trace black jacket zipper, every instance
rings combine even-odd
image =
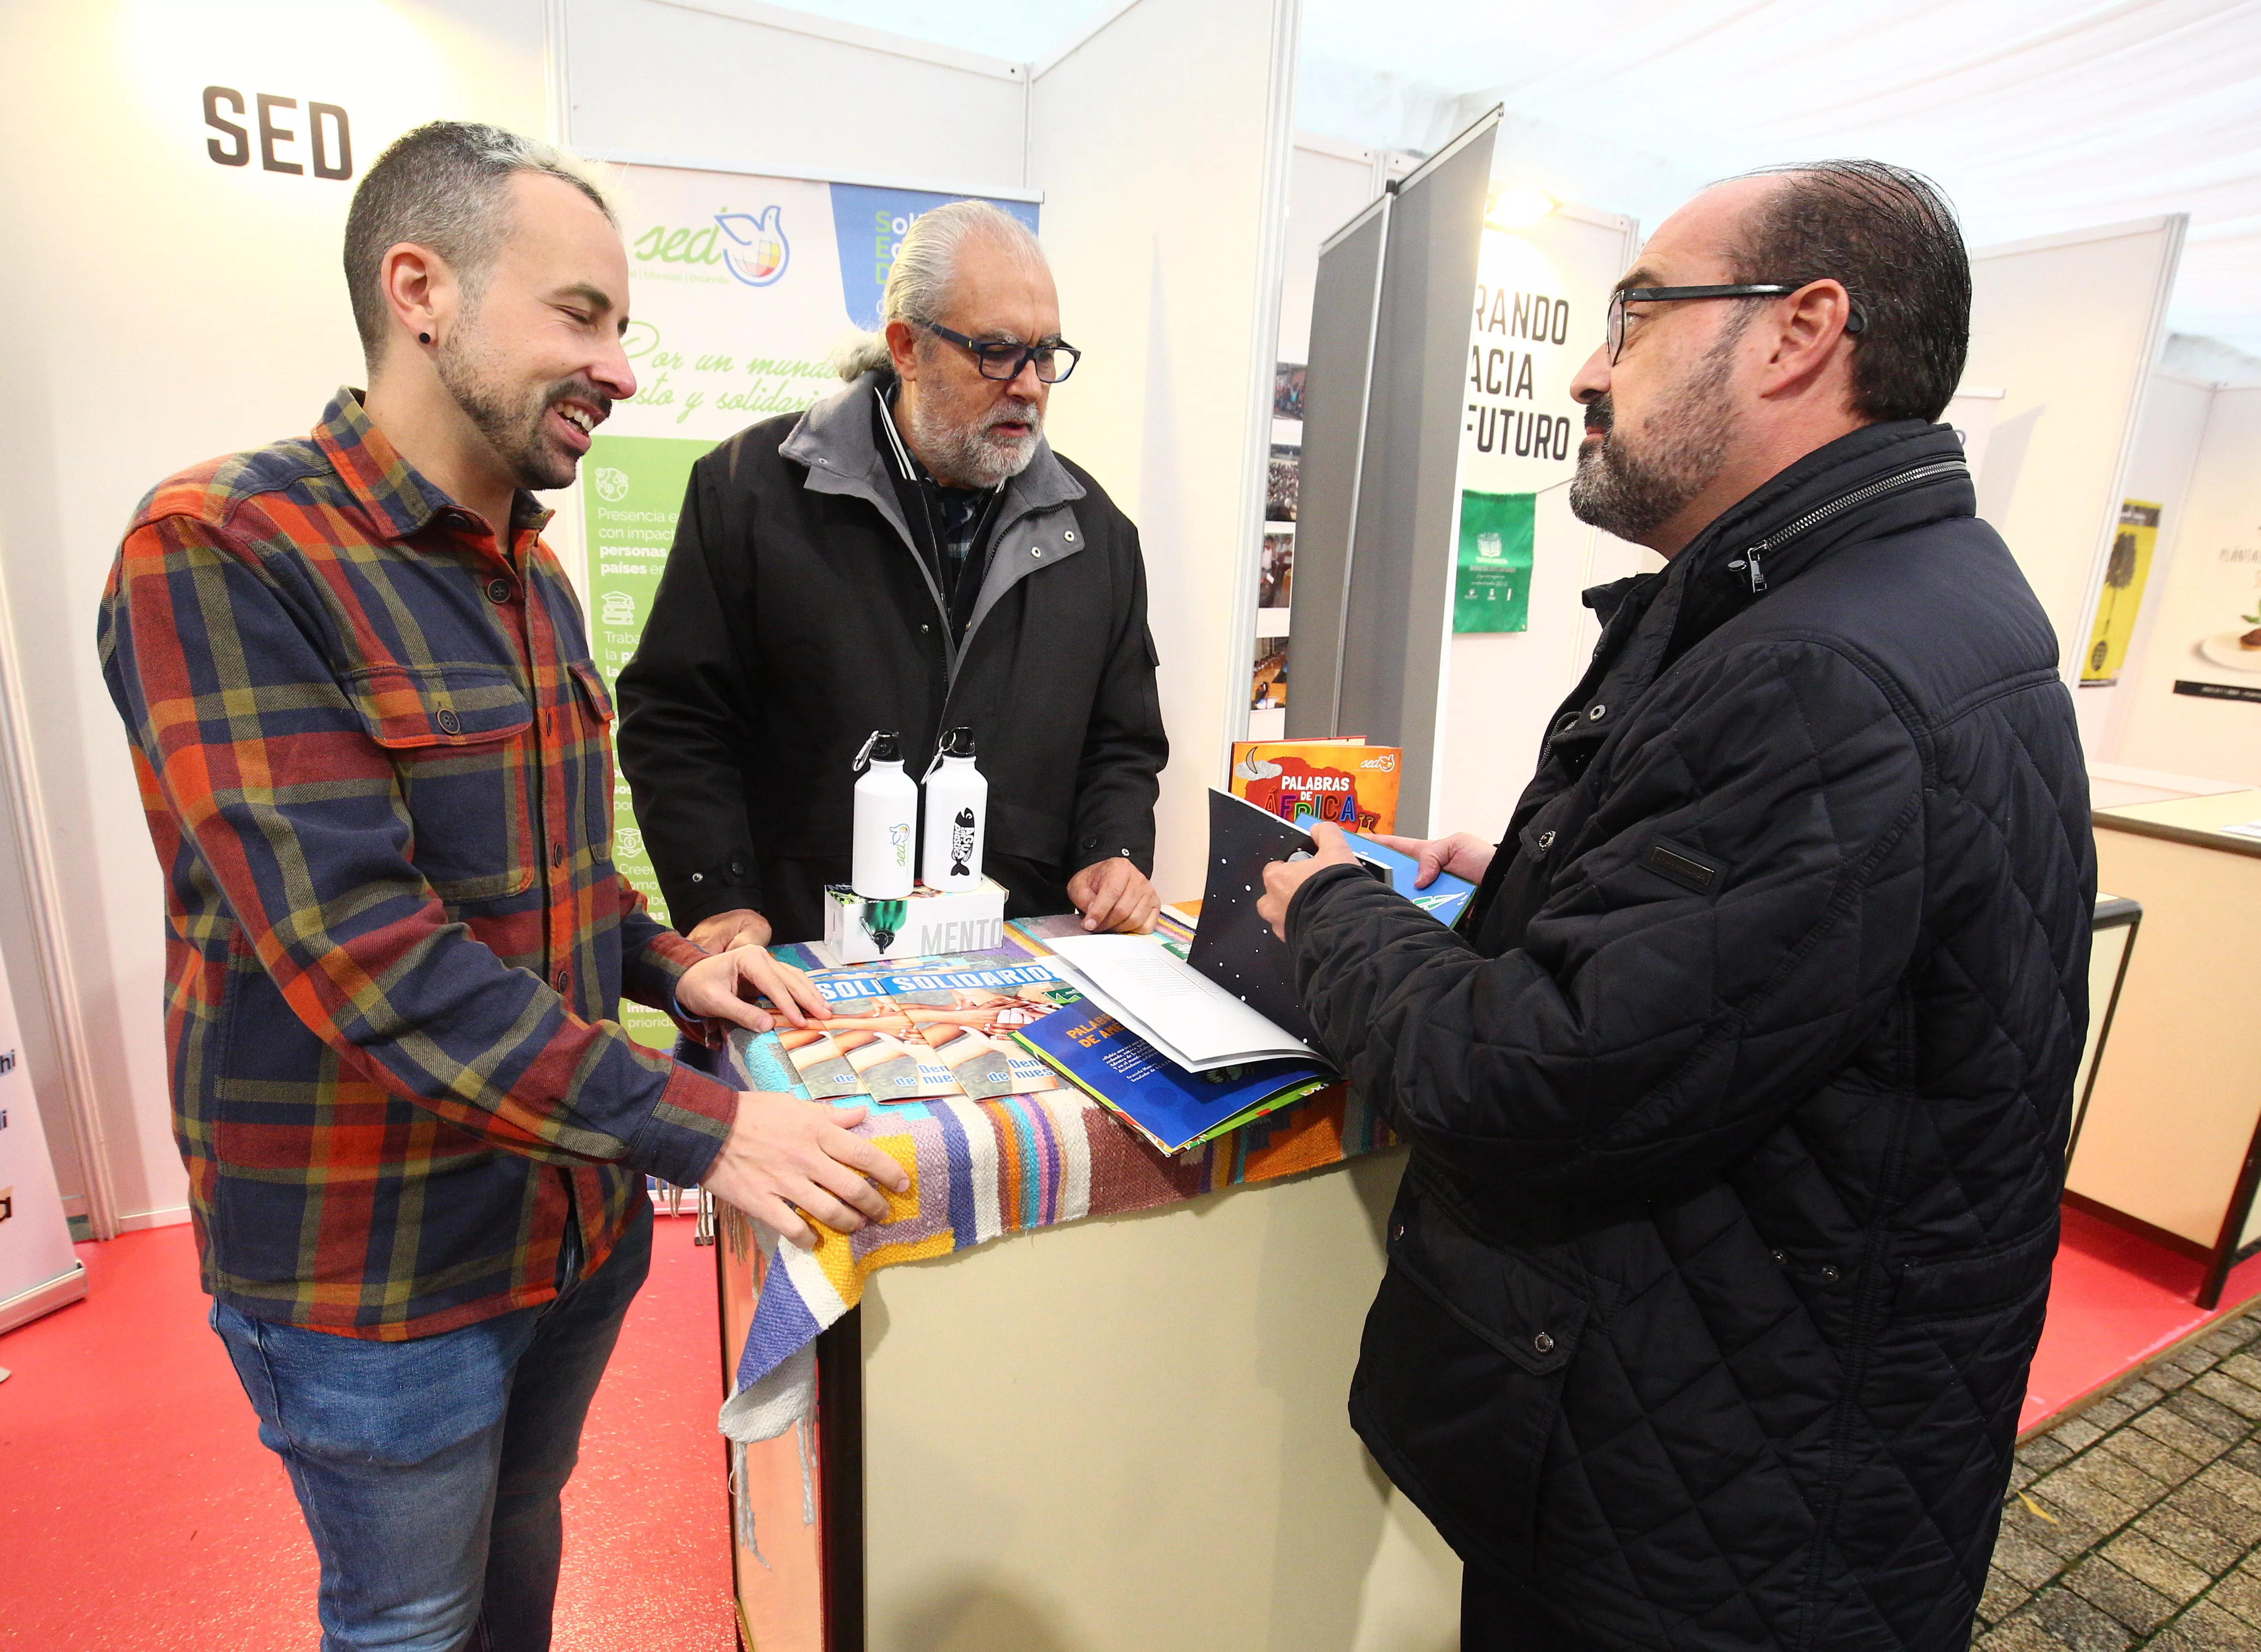
[[[1958,458],[1927,463],[1883,478],[1823,504],[1747,549],[1741,557],[1726,564],[1732,571],[1747,570],[1752,595],[1762,594],[1769,588],[1762,570],[1761,557],[1820,524],[1854,507],[1911,486],[1968,470],[1963,460]]]

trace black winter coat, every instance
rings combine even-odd
[[[1365,876],[1331,869],[1298,892],[1288,932],[1318,1036],[1414,1145],[1350,1401],[1353,1422],[1380,1462],[1470,1563],[1598,1648],[1961,1649],[1984,1585],[2053,1255],[2073,1076],[2083,1041],[2094,870],[2083,764],[2050,626],[1999,538],[1981,521],[1952,431],[1913,421],[1868,427],[1800,461],[1714,523],[1663,571],[1589,594],[1607,620],[1591,668],[1560,713],[1478,898],[1452,933]]]
[[[822,937],[822,887],[849,880],[854,756],[874,729],[900,730],[909,774],[922,774],[944,729],[970,724],[988,783],[986,869],[1011,892],[1013,916],[1067,911],[1066,879],[1091,862],[1123,854],[1151,873],[1157,776],[1166,760],[1138,531],[1091,478],[1043,447],[1001,500],[987,575],[963,643],[953,649],[939,590],[913,540],[872,424],[872,374],[812,408],[753,425],[698,462],[642,644],[620,679],[618,754],[674,926],[685,932],[712,914],[745,906],[764,913],[779,941]]]

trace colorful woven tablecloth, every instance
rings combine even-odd
[[[889,1217],[847,1236],[813,1223],[820,1240],[813,1252],[783,1242],[762,1223],[745,1221],[765,1260],[754,1315],[721,1419],[722,1433],[740,1442],[776,1437],[806,1415],[812,1397],[814,1340],[860,1302],[866,1277],[885,1267],[963,1250],[1012,1232],[1172,1203],[1224,1187],[1273,1180],[1338,1162],[1390,1143],[1387,1126],[1339,1084],[1186,1153],[1165,1156],[1107,1110],[1072,1088],[992,1100],[874,1104],[858,1130],[909,1172],[909,1190],[889,1197]],[[806,1095],[773,1035],[739,1034],[731,1042],[732,1064],[743,1088]]]

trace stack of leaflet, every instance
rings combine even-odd
[[[1054,1074],[1012,1042],[1012,1034],[1074,1002],[1074,996],[1044,962],[1027,960],[941,970],[848,971],[815,974],[812,982],[829,1002],[830,1014],[797,1028],[780,1021],[775,1031],[779,1044],[812,1099],[899,1102],[964,1098],[981,1100],[1056,1088]]]

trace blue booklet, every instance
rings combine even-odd
[[[1334,1071],[1320,1063],[1300,1060],[1274,1060],[1194,1074],[1174,1064],[1087,1001],[1065,1008],[1015,1031],[1015,1039],[1107,1108],[1123,1117],[1166,1154],[1183,1151],[1302,1098],[1336,1081]]]
[[[1361,834],[1349,834],[1351,851],[1369,868],[1386,874],[1385,881],[1396,891],[1448,926],[1454,923],[1476,887],[1466,880],[1441,871],[1425,889],[1414,887],[1418,863],[1412,858]]]

